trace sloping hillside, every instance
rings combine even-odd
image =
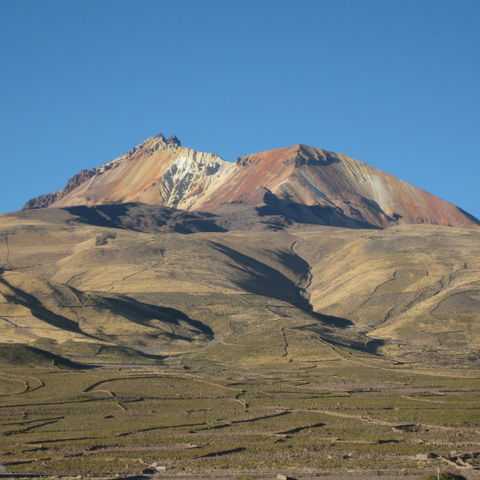
[[[478,249],[480,233],[474,230],[429,226],[403,226],[382,230],[359,230],[317,226],[313,231],[197,233],[187,235],[174,233],[156,234],[70,222],[68,213],[60,210],[66,217],[49,221],[40,210],[36,219],[35,212],[3,215],[0,224],[0,292],[0,341],[45,345],[53,352],[84,360],[101,347],[127,349],[132,354],[162,356],[177,354],[231,362],[272,362],[288,358],[294,360],[317,360],[339,354],[339,349],[352,349],[394,360],[434,363],[472,364],[478,361],[480,268]]]

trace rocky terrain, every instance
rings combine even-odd
[[[235,164],[224,161],[219,156],[182,147],[176,137],[165,138],[162,134],[149,139],[120,157],[97,168],[82,171],[69,180],[63,190],[33,199],[26,203],[25,208],[57,207],[110,204],[134,202],[158,205],[192,211],[217,212],[230,211],[247,206],[252,207],[261,215],[279,215],[292,222],[363,228],[370,227],[384,228],[396,224],[434,224],[461,227],[479,227],[479,221],[457,207],[403,181],[344,155],[302,145],[276,149],[239,158]]]

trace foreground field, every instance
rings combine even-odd
[[[0,371],[0,463],[10,472],[60,473],[67,474],[138,474],[155,462],[167,466],[170,474],[223,474],[237,478],[256,478],[253,474],[243,477],[241,472],[254,471],[259,475],[287,471],[300,478],[323,472],[373,471],[396,472],[434,470],[438,467],[457,470],[469,478],[477,478],[475,469],[480,463],[480,372],[416,371],[384,363],[362,366],[338,359],[312,364],[286,361],[282,367],[265,365],[261,368],[232,368],[225,364],[197,367],[170,360],[162,366],[106,366],[81,370],[53,367],[3,367]]]

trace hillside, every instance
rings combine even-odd
[[[74,215],[64,210],[46,209],[1,216],[0,341],[46,346],[54,353],[80,360],[92,359],[92,352],[101,347],[162,359],[165,355],[178,354],[234,363],[283,361],[287,341],[291,360],[320,360],[338,346],[383,356],[390,360],[432,364],[471,365],[478,363],[480,267],[478,252],[480,233],[476,230],[429,226],[400,226],[384,230],[370,230],[315,227],[309,231],[255,232],[145,233],[128,229],[96,226],[74,221]]]

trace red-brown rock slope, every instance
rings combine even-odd
[[[55,207],[133,202],[155,204],[187,210],[216,211],[241,205],[256,207],[266,214],[282,215],[303,223],[320,223],[344,226],[371,226],[383,228],[396,223],[417,223],[447,225],[459,227],[479,227],[479,221],[454,205],[392,176],[344,155],[302,145],[276,149],[242,157],[235,164],[226,162],[216,155],[182,147],[176,137],[166,139],[162,134],[148,139],[142,144],[113,161],[91,170],[84,170],[71,179],[63,190],[30,200],[24,208]]]

